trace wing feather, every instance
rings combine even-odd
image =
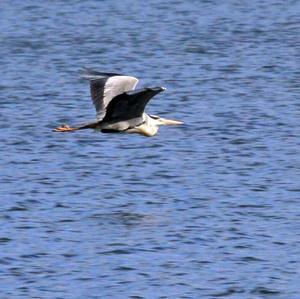
[[[117,96],[125,92],[129,91],[134,90],[138,82],[137,78],[114,73],[104,73],[96,71],[89,69],[85,69],[85,72],[82,76],[90,81],[90,91],[92,100],[96,110],[97,116],[97,120],[100,121],[104,118],[106,113],[106,109],[111,100]]]
[[[129,91],[121,94],[113,98],[108,105],[105,117],[104,116],[103,122],[116,122],[130,120],[137,118],[141,118],[144,112],[146,106],[149,101],[153,97],[157,94],[165,90],[165,88],[161,87],[156,87],[152,88],[144,88],[139,90]]]

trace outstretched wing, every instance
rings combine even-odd
[[[166,89],[162,87],[155,87],[153,88],[145,88],[137,90],[126,92],[119,95],[113,98],[109,104],[108,103],[106,114],[103,120],[105,122],[117,122],[124,121],[136,118],[141,118],[144,112],[146,106],[150,99],[159,93]]]
[[[120,74],[112,73],[104,73],[96,71],[89,69],[85,69],[82,77],[88,79],[90,82],[90,90],[93,103],[96,109],[97,115],[97,120],[100,121],[104,118],[106,111],[107,106],[113,98],[125,92],[133,90],[138,83],[138,79],[130,76],[125,76]]]

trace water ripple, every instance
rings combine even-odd
[[[299,292],[299,177],[300,171],[299,148],[300,143],[299,114],[299,2],[291,0],[251,1],[213,1],[151,0],[145,3],[130,0],[118,1],[47,1],[41,2],[25,0],[16,5],[11,1],[2,1],[0,13],[0,61],[2,68],[0,83],[0,157],[0,219],[2,228],[0,236],[1,294],[3,298],[172,298],[260,298],[297,299]],[[167,92],[150,102],[148,112],[185,121],[182,127],[161,128],[158,135],[152,138],[85,131],[56,135],[51,130],[60,123],[80,123],[91,120],[95,113],[89,98],[89,88],[86,81],[78,78],[81,67],[94,67],[102,70],[128,73],[140,78],[140,86],[161,85],[167,87]]]

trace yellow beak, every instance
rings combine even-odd
[[[183,122],[175,120],[161,118],[160,120],[161,120],[162,125],[178,125],[183,124]]]

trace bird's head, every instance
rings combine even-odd
[[[158,116],[154,115],[149,115],[152,120],[155,124],[156,125],[179,125],[184,123],[181,121],[174,120],[170,119],[162,118]]]

